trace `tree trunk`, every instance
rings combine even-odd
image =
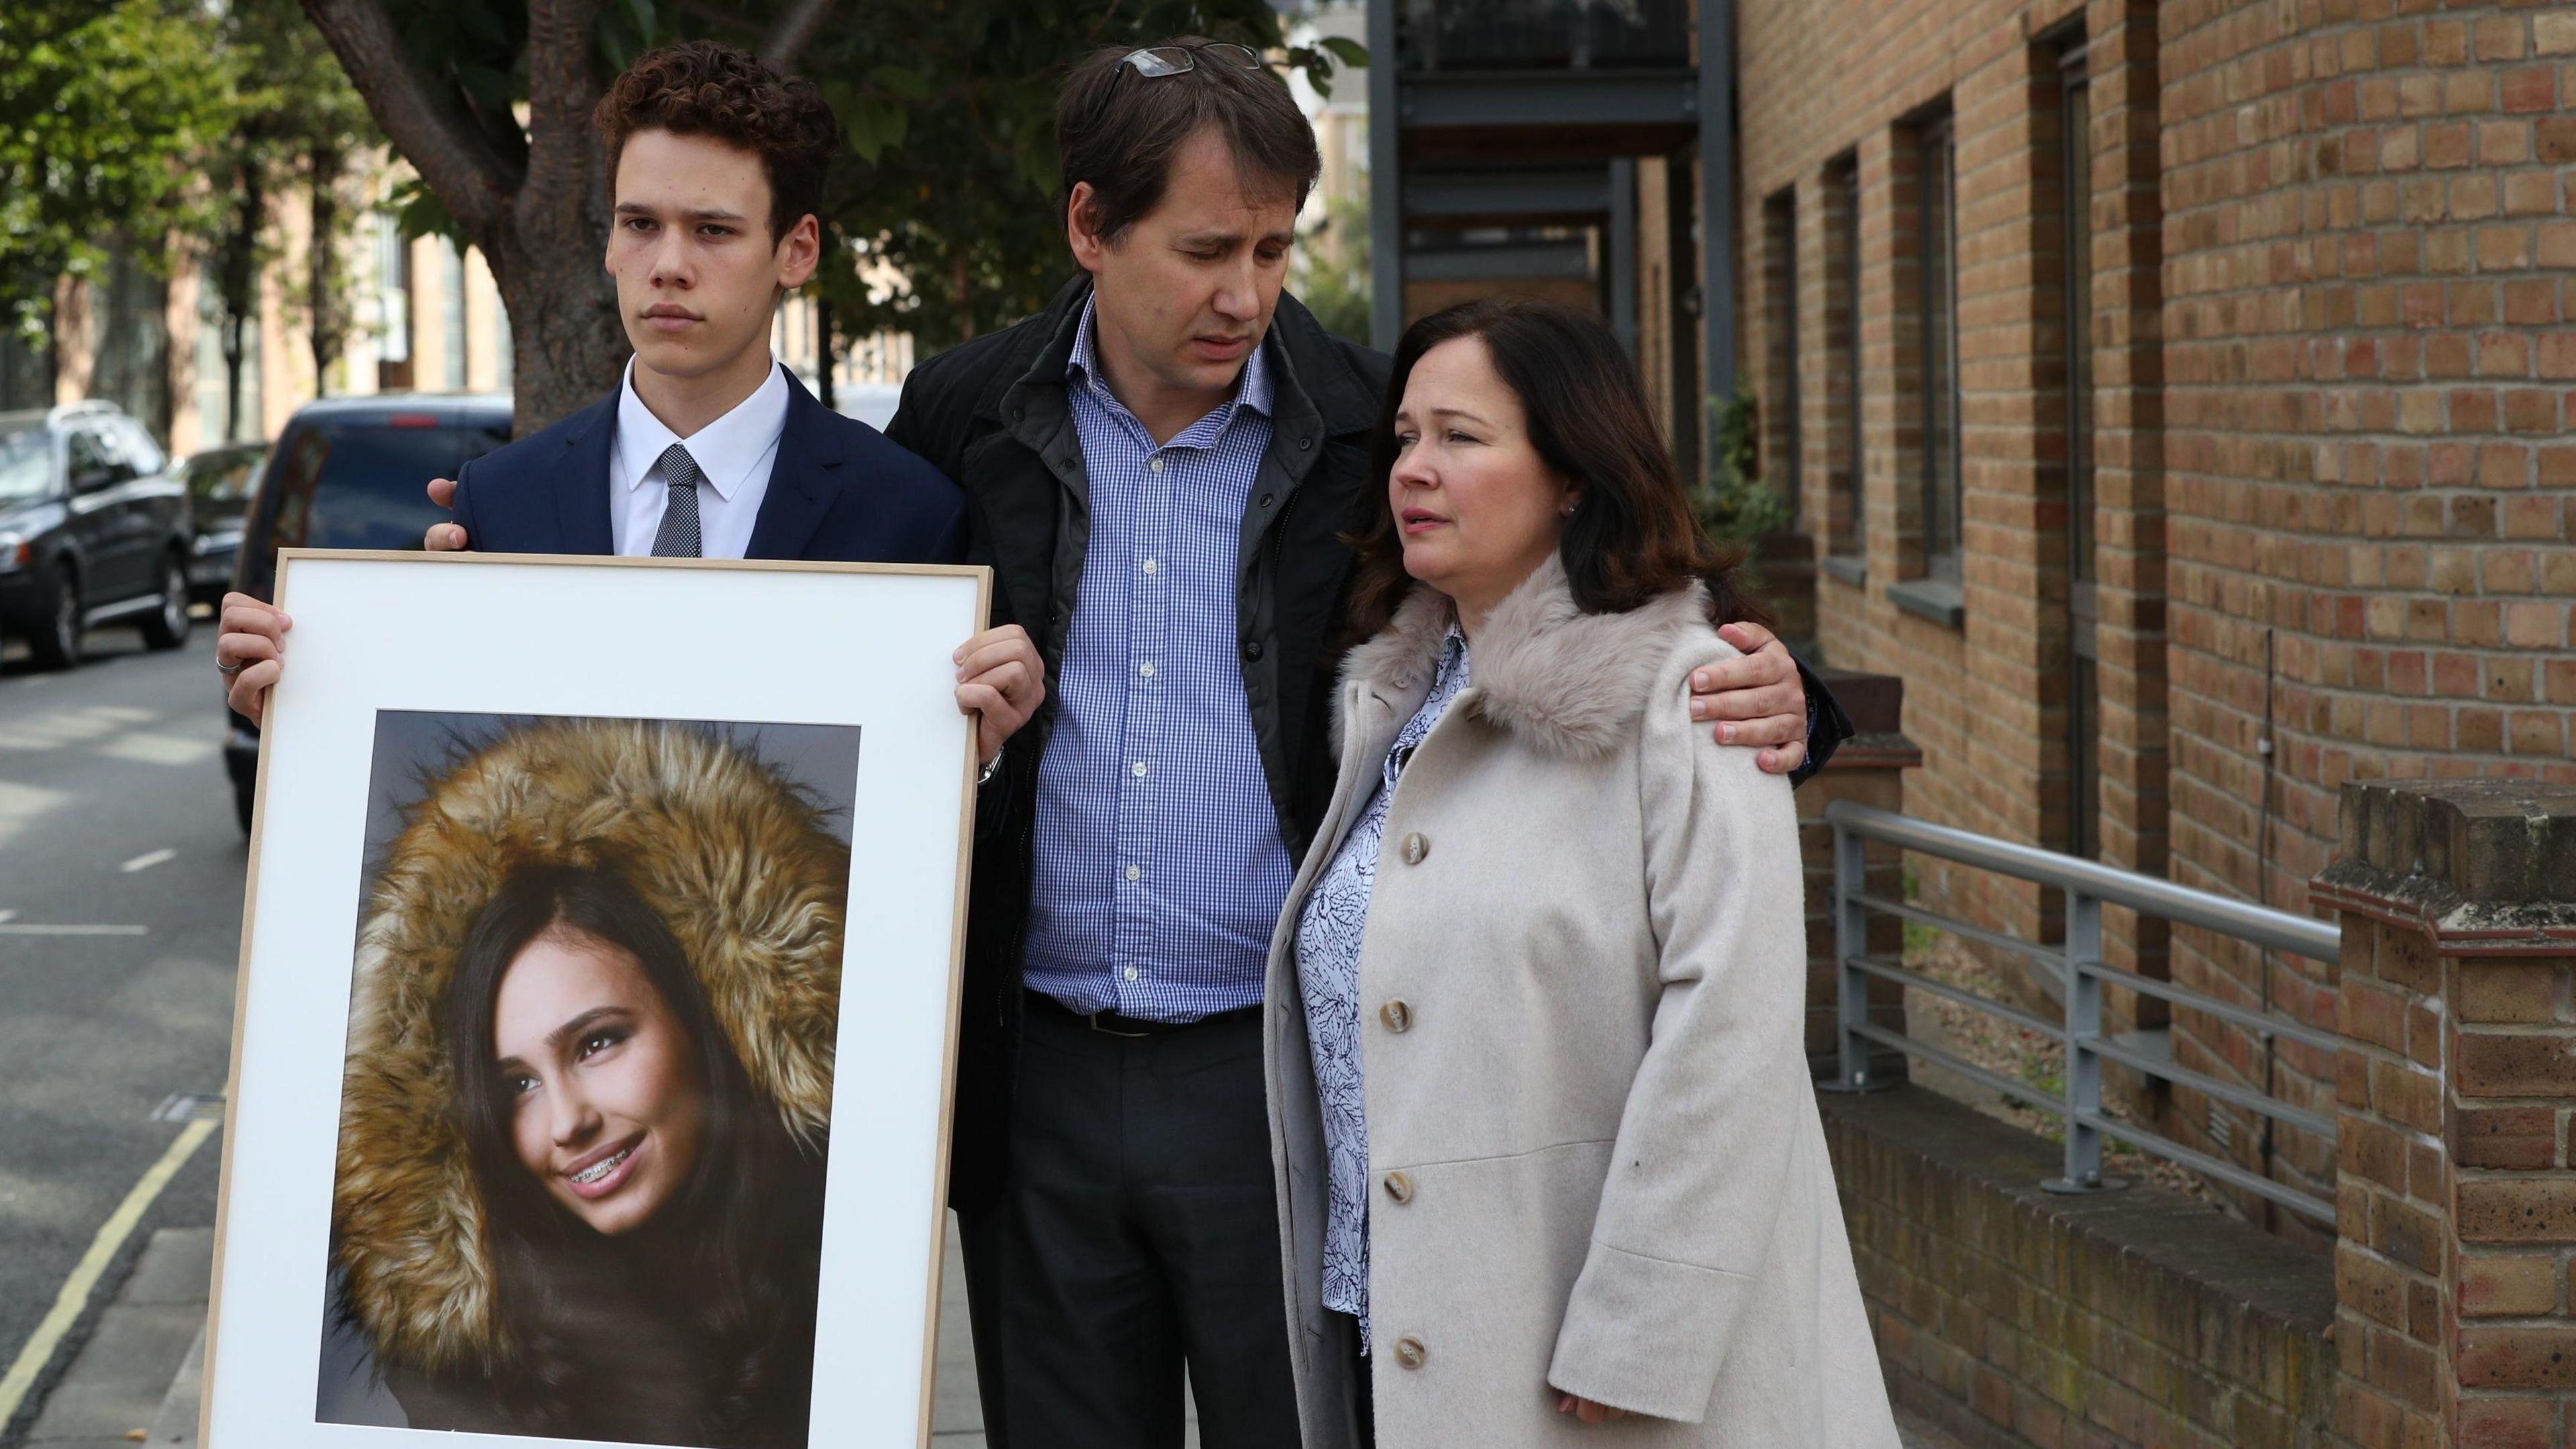
[[[514,433],[523,437],[592,402],[615,386],[629,349],[601,259],[605,253],[611,187],[589,114],[600,88],[594,67],[595,21],[604,0],[528,0],[526,155],[524,163],[499,155],[442,79],[412,56],[382,0],[301,0],[380,127],[491,266],[511,323],[515,390]]]
[[[310,237],[308,289],[310,294],[309,345],[313,360],[317,393],[327,393],[327,374],[345,347],[347,320],[342,294],[338,247],[338,184],[346,159],[333,147],[316,141],[309,152],[310,206]]]
[[[242,375],[246,352],[244,328],[257,303],[256,247],[264,208],[264,169],[256,160],[246,159],[238,166],[239,198],[235,223],[226,238],[219,274],[222,310],[221,343],[226,369],[225,442],[242,437]]]

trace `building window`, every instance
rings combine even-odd
[[[2095,528],[2092,326],[2090,98],[2084,36],[2079,32],[2058,45],[2060,86],[2061,225],[2065,282],[2063,315],[2071,653],[2073,674],[2068,723],[2070,774],[2069,848],[2078,856],[2095,857],[2100,851],[2100,733],[2096,588],[2098,581]]]
[[[1955,153],[1953,119],[1945,114],[1924,124],[1919,131],[1920,233],[1921,252],[1920,319],[1922,398],[1921,524],[1925,574],[1933,580],[1954,585],[1960,581],[1961,489],[1959,384],[1957,362],[1957,274]]]
[[[1829,463],[1829,488],[1833,501],[1832,551],[1857,557],[1866,553],[1865,473],[1862,422],[1862,373],[1858,329],[1861,277],[1858,231],[1859,195],[1857,159],[1848,155],[1829,166],[1824,183],[1827,281],[1824,322],[1834,442]]]
[[[468,386],[469,356],[467,317],[466,279],[463,249],[452,239],[448,239],[442,249],[443,320],[446,386],[449,391],[462,391]]]
[[[1784,189],[1764,202],[1764,283],[1768,295],[1767,328],[1763,479],[1790,502],[1793,530],[1803,495],[1802,392],[1800,385],[1798,236],[1795,194],[1793,189]]]

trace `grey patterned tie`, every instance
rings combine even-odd
[[[704,476],[682,443],[673,443],[657,461],[666,482],[666,506],[652,546],[652,557],[702,557],[698,490]]]

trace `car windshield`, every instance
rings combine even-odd
[[[460,463],[490,450],[506,439],[506,434],[453,426],[398,426],[374,422],[325,423],[296,431],[275,464],[273,542],[278,547],[417,549],[427,526],[447,516],[426,497],[425,484],[434,477],[453,477]]]
[[[0,434],[0,503],[18,502],[44,495],[49,488],[52,473],[51,438],[42,427]]]

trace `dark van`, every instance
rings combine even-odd
[[[319,400],[297,410],[276,443],[246,517],[234,587],[264,601],[272,599],[279,548],[420,549],[425,528],[447,516],[428,501],[424,486],[433,478],[454,478],[463,464],[508,442],[513,408],[508,394],[393,395]],[[230,727],[224,756],[243,830],[250,829],[258,744],[257,727],[226,709]]]

